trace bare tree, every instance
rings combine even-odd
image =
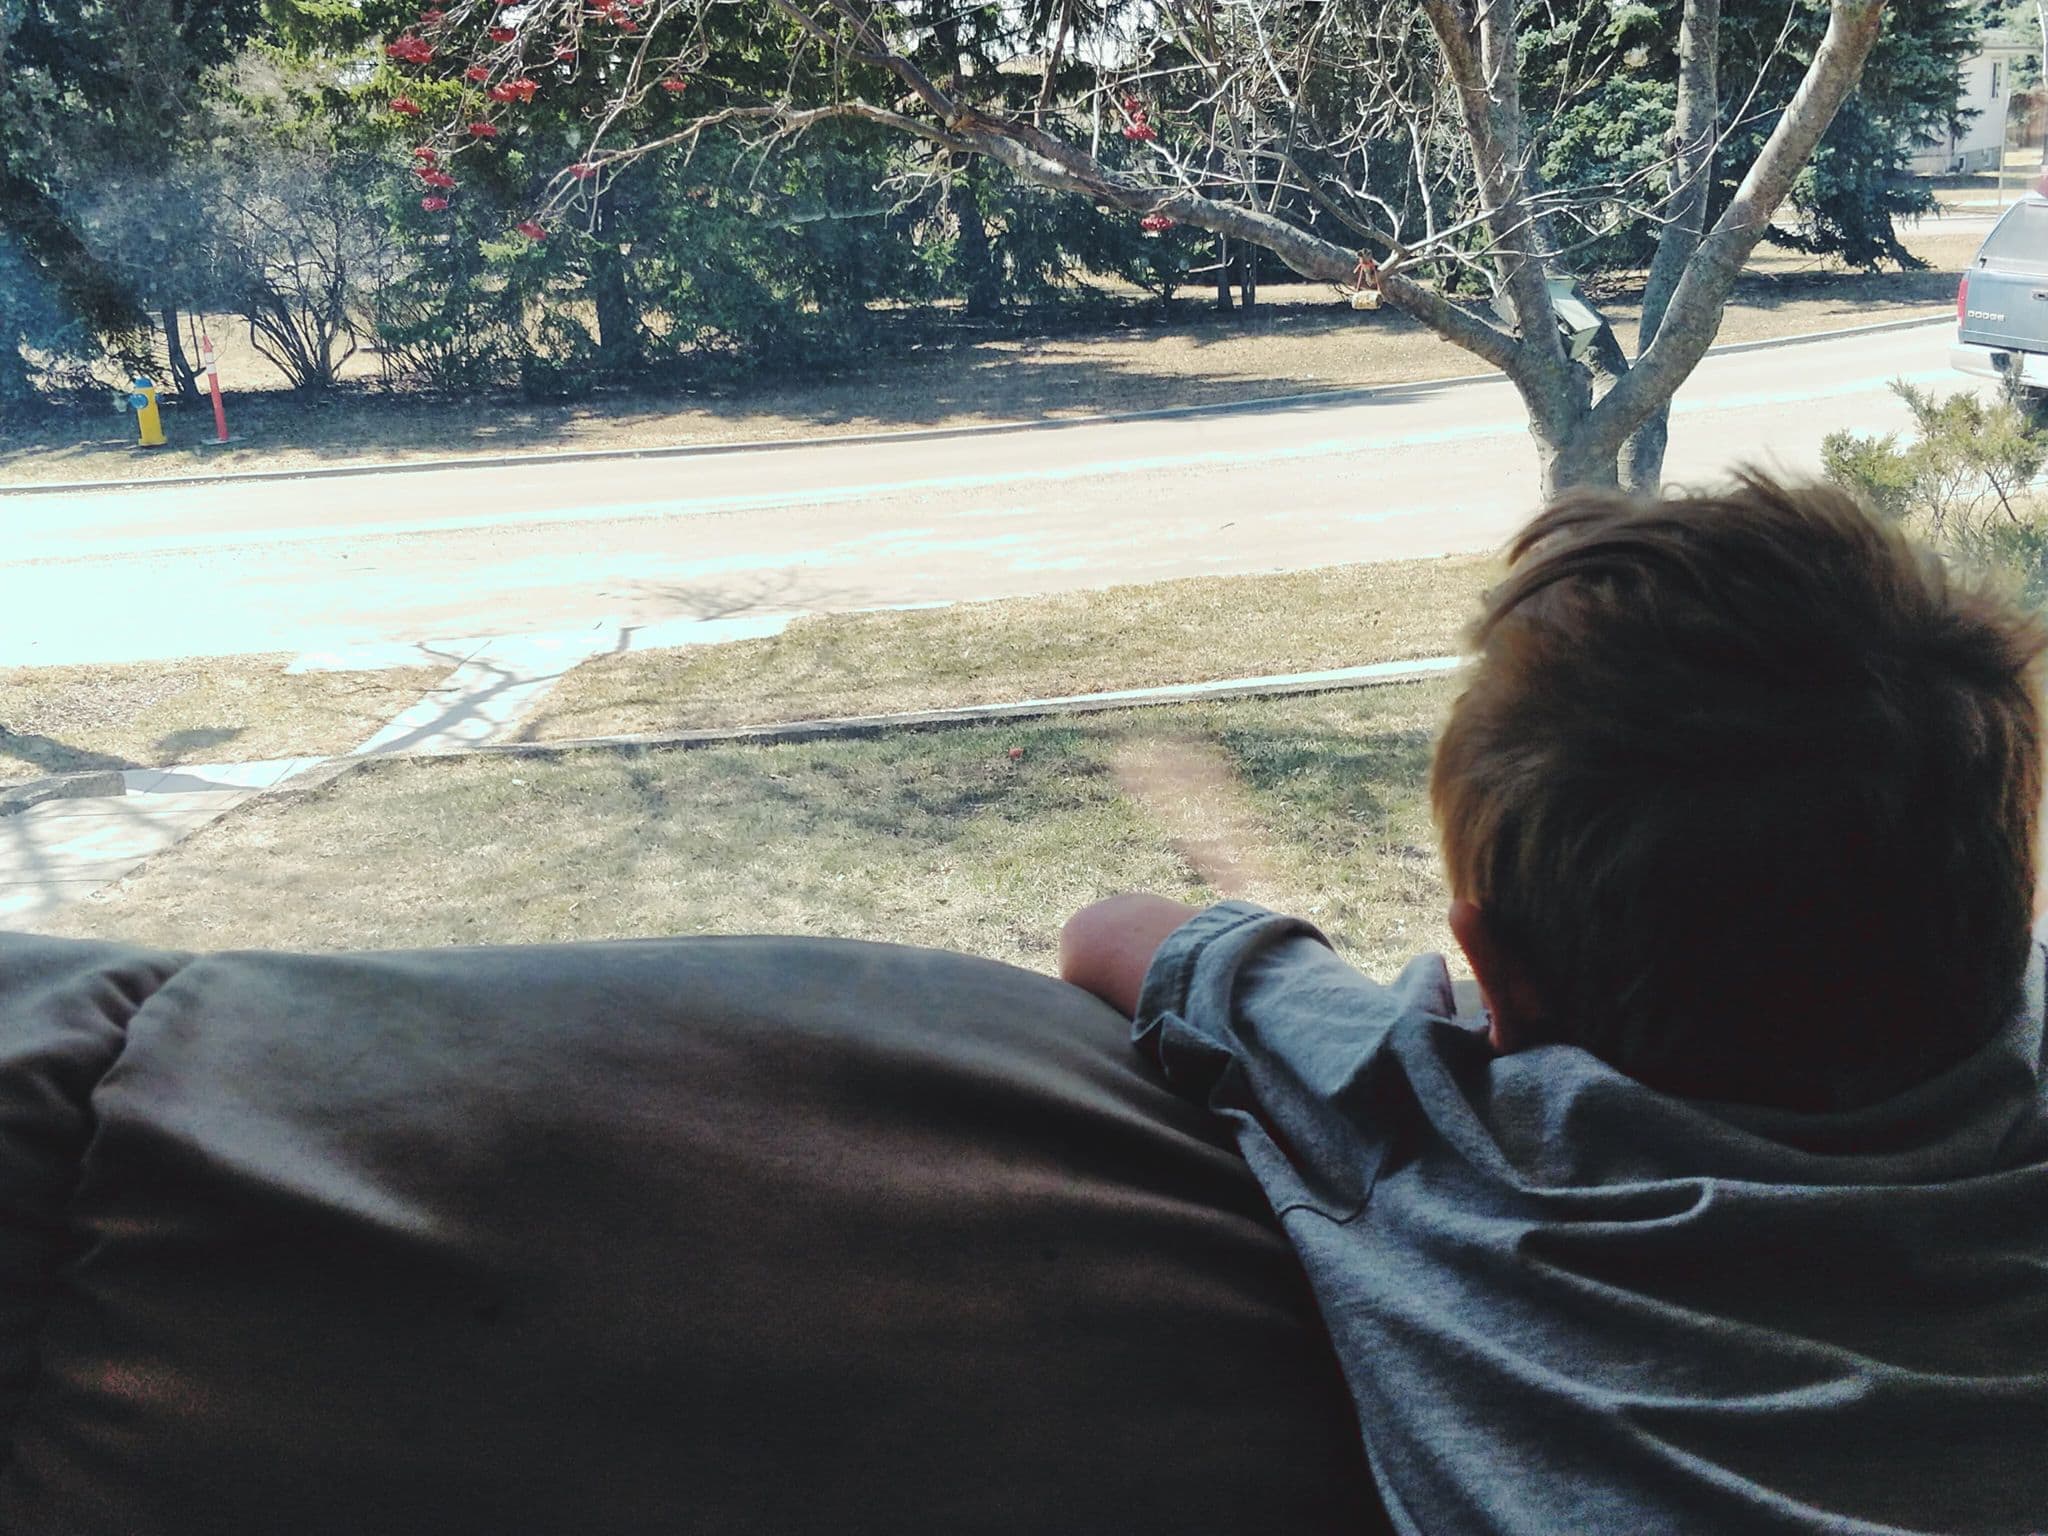
[[[358,326],[388,268],[387,231],[355,176],[324,150],[290,149],[250,157],[222,170],[212,191],[214,256],[228,296],[248,323],[252,344],[303,393],[316,394],[329,388],[359,345]]]
[[[1672,397],[1713,341],[1737,276],[1860,73],[1881,26],[1885,0],[1829,0],[1827,28],[1789,101],[1725,100],[1720,76],[1720,0],[1683,0],[1675,120],[1652,186],[1638,173],[1587,186],[1548,187],[1537,172],[1546,121],[1525,105],[1525,10],[1556,40],[1541,89],[1552,107],[1626,61],[1601,41],[1601,0],[1560,21],[1558,0],[1154,0],[1143,6],[1040,5],[1015,14],[1018,57],[1043,44],[1033,102],[1005,111],[999,80],[947,57],[927,12],[891,0],[539,0],[499,13],[481,0],[461,0],[400,40],[393,56],[437,74],[469,69],[483,139],[541,85],[590,93],[591,135],[582,158],[553,181],[542,219],[588,210],[623,163],[656,150],[687,148],[713,129],[751,137],[765,153],[824,122],[877,124],[924,148],[933,175],[980,155],[1022,179],[1141,217],[1151,229],[1181,223],[1270,251],[1299,275],[1342,285],[1398,308],[1505,373],[1525,401],[1547,493],[1572,484],[1658,484]],[[1569,338],[1558,325],[1560,283],[1574,245],[1636,222],[1656,232],[1636,356],[1626,356],[1610,329]],[[1774,123],[1727,205],[1709,224],[1709,183],[1717,147],[1731,121],[1763,119]],[[789,69],[750,87],[727,53],[770,37],[785,47]],[[474,143],[460,122],[442,136],[447,149]]]

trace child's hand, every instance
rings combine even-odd
[[[1134,1016],[1146,971],[1162,941],[1201,909],[1161,897],[1142,893],[1127,893],[1103,900],[1076,913],[1063,927],[1060,942],[1060,975],[1064,980],[1088,990],[1127,1016]]]

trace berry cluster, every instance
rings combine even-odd
[[[1148,233],[1158,234],[1175,227],[1176,221],[1172,218],[1163,214],[1153,213],[1140,218],[1140,228]]]
[[[1151,142],[1158,138],[1157,130],[1148,122],[1148,110],[1138,97],[1126,93],[1120,100],[1120,105],[1128,120],[1122,130],[1122,135],[1127,141],[1140,142]]]
[[[460,24],[442,4],[430,2],[384,49],[388,57],[402,65],[430,66],[442,55],[435,43],[449,44],[450,29]],[[424,145],[413,150],[413,169],[426,195],[419,200],[422,210],[435,213],[448,210],[457,179],[443,167],[442,152]],[[464,81],[481,88],[487,101],[502,106],[531,104],[540,90],[540,82],[524,74],[492,84],[493,65],[473,61],[459,71]],[[629,34],[641,29],[639,16],[654,0],[584,0],[585,16]],[[522,13],[506,10],[527,0],[492,0],[500,11],[482,31],[492,45],[516,44],[519,39]],[[460,131],[479,144],[500,138],[502,129],[487,118],[478,117],[463,124]],[[422,104],[406,94],[389,98],[388,110],[398,117],[423,116]],[[578,38],[561,38],[551,49],[554,61],[573,67],[578,57]],[[599,177],[601,166],[583,161],[568,168],[567,174],[579,183]],[[678,73],[656,82],[663,91],[676,96],[688,89],[690,81]],[[519,233],[536,242],[547,238],[544,226],[529,219],[515,226]]]

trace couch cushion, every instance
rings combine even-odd
[[[1242,1165],[1193,1109],[1143,1075],[1118,1017],[1071,987],[991,962],[906,948],[827,941],[702,940],[317,958],[236,953],[195,960],[147,999],[91,1102],[98,1124],[70,1212],[78,1242],[43,1330],[43,1372],[0,1487],[0,1529],[17,1533],[377,1532],[1203,1532],[1360,1530],[1374,1507],[1347,1398],[1294,1262]]]
[[[0,1462],[11,1450],[15,1420],[37,1373],[36,1343],[60,1263],[73,1251],[63,1223],[92,1129],[88,1095],[119,1054],[128,1019],[177,968],[180,959],[99,944],[5,936],[0,942]]]

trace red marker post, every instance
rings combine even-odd
[[[216,427],[216,443],[226,444],[229,440],[215,356],[209,335],[202,331],[202,362],[207,375]]]

